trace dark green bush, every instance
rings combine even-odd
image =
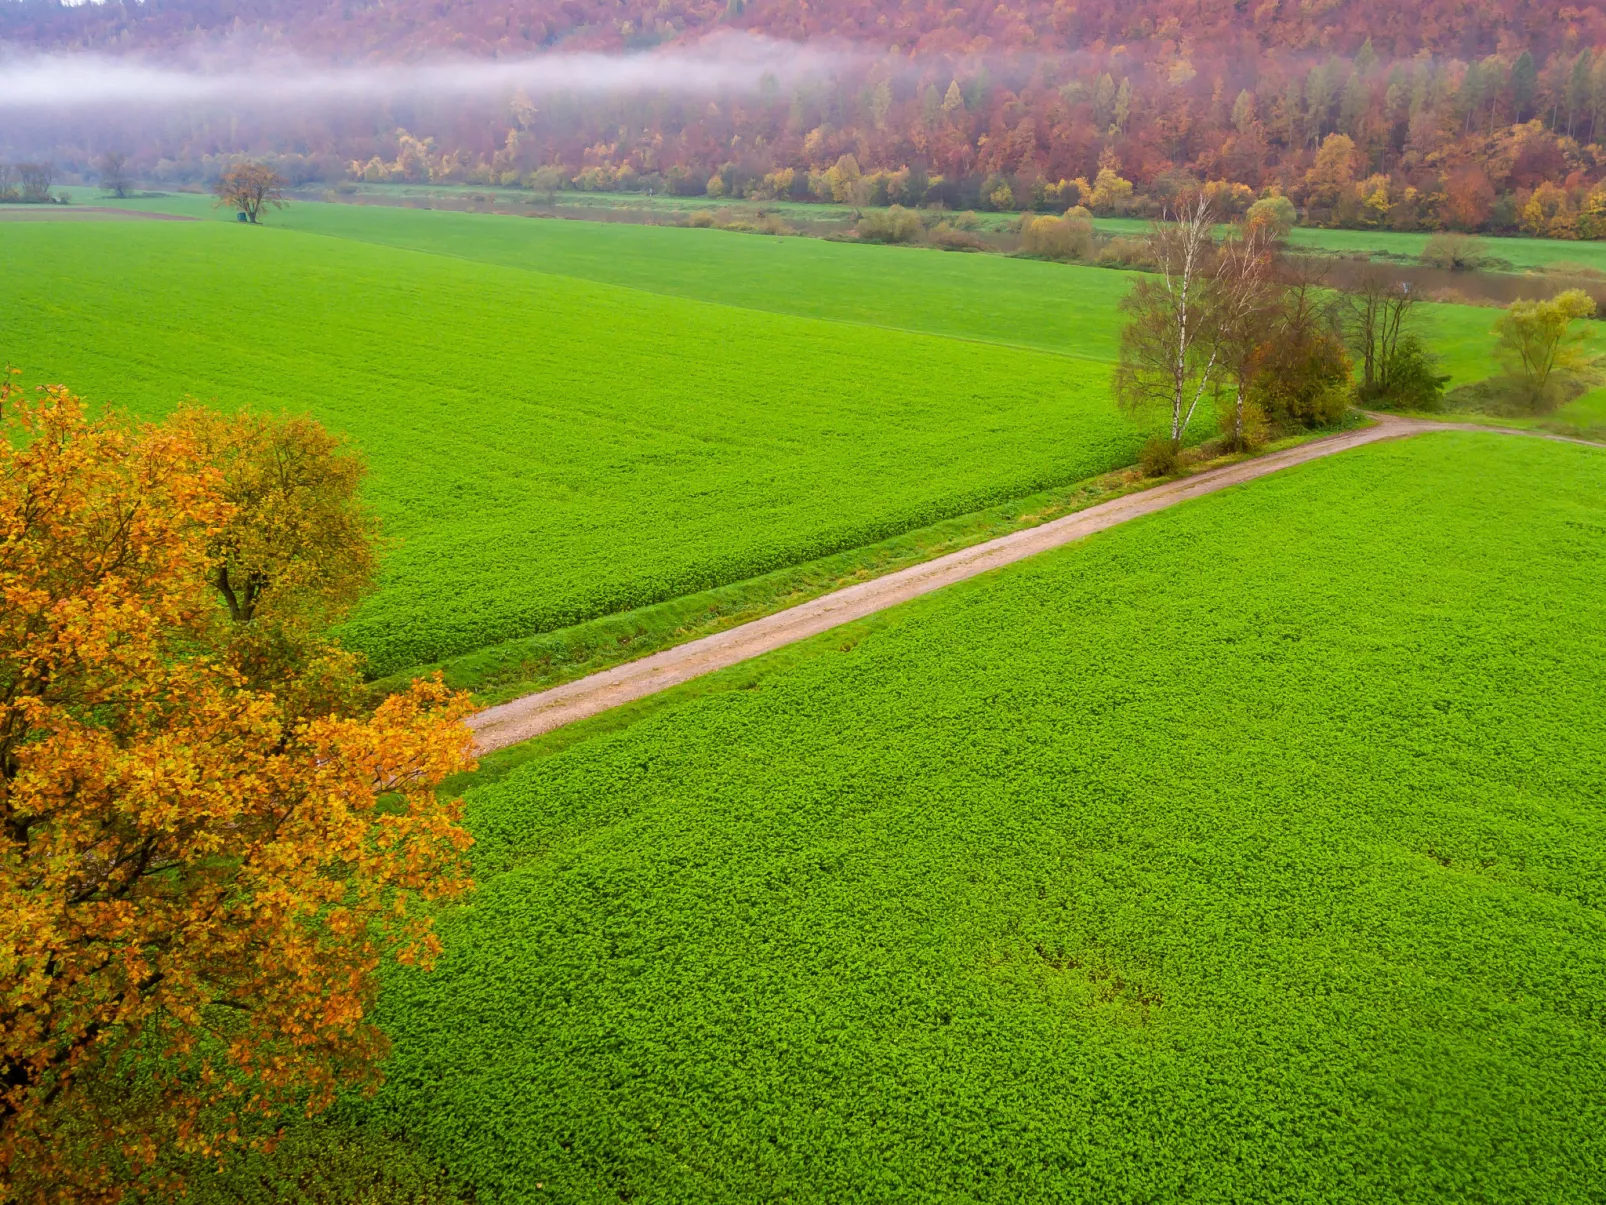
[[[1406,334],[1401,339],[1384,365],[1378,382],[1369,388],[1364,387],[1356,392],[1361,405],[1380,409],[1433,412],[1444,409],[1445,388],[1451,377],[1438,372],[1438,358],[1413,334]]]

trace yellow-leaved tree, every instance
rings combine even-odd
[[[425,680],[371,709],[357,705],[354,661],[313,634],[314,616],[336,613],[368,568],[360,553],[312,554],[320,523],[342,521],[365,540],[372,526],[358,511],[333,516],[294,473],[274,476],[287,445],[328,461],[331,446],[294,424],[184,416],[160,427],[93,417],[61,387],[30,396],[0,386],[0,996],[0,1199],[118,1201],[132,1184],[174,1192],[161,1178],[177,1156],[219,1155],[290,1104],[320,1110],[342,1086],[374,1085],[386,1040],[368,1019],[382,959],[429,964],[439,946],[417,901],[451,899],[470,887],[458,803],[436,797],[442,779],[471,765],[466,698]],[[262,675],[239,656],[239,633],[272,611],[303,643]],[[221,571],[257,583],[254,615],[241,621],[218,602]],[[333,684],[304,688],[308,664]]]
[[[1576,321],[1593,317],[1597,311],[1594,300],[1581,289],[1569,289],[1543,301],[1519,300],[1512,303],[1493,328],[1499,340],[1498,355],[1520,388],[1526,405],[1535,411],[1552,408],[1558,400],[1555,387],[1560,379],[1588,364],[1582,329],[1574,326]]]

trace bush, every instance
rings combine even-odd
[[[1222,452],[1247,452],[1263,446],[1268,439],[1269,425],[1265,413],[1255,401],[1246,399],[1241,416],[1237,409],[1235,392],[1224,392],[1217,400],[1217,426],[1220,433],[1219,441]]]
[[[1154,436],[1144,444],[1139,457],[1139,468],[1145,477],[1150,478],[1166,476],[1176,471],[1180,464],[1180,450],[1177,442],[1165,436]]]
[[[973,252],[990,250],[988,246],[982,239],[967,231],[956,229],[947,222],[941,222],[931,231],[930,241],[933,246],[949,251]]]
[[[1529,382],[1521,376],[1498,375],[1480,381],[1461,385],[1445,394],[1441,403],[1443,409],[1458,412],[1472,412],[1500,416],[1526,416],[1534,413],[1533,396]],[[1589,391],[1592,382],[1575,374],[1564,374],[1553,382],[1550,400],[1552,410]]]
[[[1284,331],[1270,346],[1256,378],[1254,401],[1261,411],[1275,421],[1308,427],[1317,427],[1332,424],[1348,410],[1353,366],[1340,338],[1326,330]]]
[[[1059,261],[1086,261],[1092,257],[1094,243],[1092,218],[1083,211],[1073,210],[1058,218],[1045,216],[1025,219],[1022,225],[1022,249],[1026,254]]]
[[[1148,269],[1155,266],[1151,257],[1146,239],[1117,236],[1110,239],[1097,251],[1097,263],[1104,265]]]
[[[1418,411],[1436,411],[1443,408],[1445,388],[1451,378],[1437,373],[1438,359],[1414,334],[1406,334],[1398,342],[1381,375],[1387,386],[1359,390],[1357,396],[1360,401],[1379,408]]]
[[[917,241],[923,235],[923,226],[918,214],[895,204],[887,210],[870,212],[862,215],[856,225],[856,232],[860,240],[885,243],[905,243]]]
[[[698,228],[711,228],[715,226],[715,215],[711,210],[700,209],[691,212],[687,218],[687,225]]]
[[[1473,270],[1483,266],[1487,258],[1485,245],[1482,240],[1466,234],[1454,232],[1441,232],[1430,237],[1420,257],[1422,262],[1431,266],[1453,271]]]

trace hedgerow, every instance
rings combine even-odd
[[[446,921],[447,957],[432,975],[392,974],[379,1006],[396,1048],[375,1113],[494,1201],[1592,1201],[1606,1178],[1606,452],[1490,436],[1440,435],[1359,450],[1186,504],[904,608],[878,627],[831,632],[803,662],[529,764],[469,797],[481,886],[473,905]]]

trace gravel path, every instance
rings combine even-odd
[[[867,581],[724,631],[559,686],[486,709],[468,720],[482,753],[496,750],[867,616],[941,588],[1077,540],[1178,503],[1316,459],[1375,442],[1439,430],[1463,430],[1532,436],[1573,443],[1590,443],[1545,432],[1374,415],[1376,426],[1325,437],[1276,453],[1211,470],[1095,505],[1087,509]]]

